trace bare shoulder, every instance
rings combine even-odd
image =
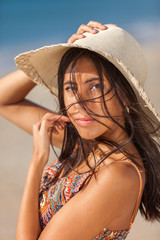
[[[135,209],[135,214],[139,207],[139,201],[137,202],[138,197],[140,188],[140,182],[138,174],[136,168],[132,165],[131,165],[129,161],[123,161],[125,162],[115,160],[99,169],[96,174],[96,179],[93,175],[88,185],[82,190],[82,194],[84,199],[90,196],[94,201],[89,205],[93,205],[93,209],[97,208],[97,214],[101,214],[101,216],[106,224],[106,228],[114,230],[119,229],[127,229],[129,225],[132,218],[134,209]],[[101,218],[99,221],[97,217],[97,222],[101,225]]]
[[[103,162],[100,164],[101,166],[98,172],[97,170],[97,177],[98,181],[102,183],[102,185],[107,182],[110,181],[114,183],[114,187],[117,187],[116,183],[117,185],[118,183],[119,188],[121,187],[124,191],[134,187],[134,189],[132,189],[132,193],[134,190],[136,194],[138,190],[139,192],[139,188],[142,180],[142,184],[144,187],[145,179],[145,171],[143,165],[143,163],[141,157],[138,152],[135,148],[132,148],[132,155],[135,155],[135,159],[137,159],[137,164],[132,162],[131,160],[126,158],[126,157],[123,153],[113,154]]]
[[[112,161],[111,163],[104,166],[97,172],[97,180],[99,184],[102,188],[105,188],[105,184],[109,185],[108,184],[108,182],[111,182],[112,184],[112,188],[117,188],[123,190],[123,192],[125,192],[129,190],[134,188],[136,194],[139,189],[139,178],[138,173],[135,166],[128,161]]]
[[[142,194],[141,187],[141,182],[143,187],[145,182],[141,181],[137,170],[135,166],[128,161],[123,162],[114,162],[104,167],[97,172],[97,179],[92,180],[91,186],[98,185],[97,193],[99,193],[99,197],[102,204],[104,199],[106,200],[103,205],[104,209],[104,214],[106,211],[106,219],[111,210],[110,221],[107,225],[108,229],[125,229],[128,227],[133,216],[138,210],[141,199]],[[106,202],[107,204],[109,206],[106,206]]]

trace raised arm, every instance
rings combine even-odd
[[[30,91],[34,88],[36,84],[20,70],[18,70],[0,79],[0,115],[1,115],[13,123],[27,132],[31,134],[32,134],[32,130],[33,124],[37,123],[46,113],[51,113],[51,117],[52,117],[56,114],[49,110],[30,101],[26,99],[25,98]],[[63,139],[63,130],[61,130],[58,134],[54,134],[54,142],[55,146],[60,147]]]

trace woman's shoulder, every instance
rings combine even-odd
[[[128,181],[127,182],[131,184],[133,181],[135,184],[136,179],[137,179],[139,183],[139,180],[140,175],[143,175],[144,171],[143,163],[141,158],[138,152],[135,148],[133,148],[131,154],[136,157],[132,160],[127,157],[127,155],[122,152],[118,151],[114,153],[110,154],[111,151],[103,147],[104,148],[101,147],[99,151],[103,155],[105,160],[102,163],[99,169],[98,174],[101,175],[109,174],[111,178],[116,176],[116,178],[122,181],[122,182],[128,179]],[[105,158],[106,156],[106,160]]]
[[[113,157],[111,157],[107,159],[107,160],[103,162],[103,166],[100,166],[99,170],[97,172],[97,176],[100,180],[102,178],[104,181],[102,182],[105,182],[105,179],[107,180],[109,179],[115,183],[113,184],[118,184],[119,187],[120,183],[123,188],[123,184],[126,187],[132,187],[132,185],[138,185],[139,181],[138,171],[140,171],[136,165],[131,162],[131,160],[127,159],[121,160],[123,159],[118,160]]]
[[[110,211],[110,220],[107,225],[108,229],[126,229],[129,225],[133,216],[134,209],[136,209],[135,212],[136,213],[139,207],[141,194],[140,185],[140,179],[136,167],[131,163],[129,159],[122,160],[119,154],[120,160],[118,161],[112,156],[109,160],[103,161],[102,167],[101,165],[97,172],[95,177],[93,174],[88,184],[81,191],[85,193],[84,196],[92,196],[92,199],[94,199],[94,207],[99,206],[103,206],[103,217],[106,218],[106,222],[107,224],[108,215]]]
[[[142,161],[139,156],[136,156],[137,152],[135,152],[136,157],[134,158],[139,160],[136,163],[136,159],[134,162],[132,161],[121,152],[117,152],[112,154],[108,156],[110,151],[104,148],[101,148],[99,152],[99,149],[97,152],[98,156],[100,154],[104,156],[104,159],[99,165],[96,172],[97,179],[99,183],[100,187],[104,188],[108,195],[108,187],[107,188],[106,190],[105,185],[106,183],[107,187],[109,181],[111,183],[110,188],[113,188],[109,190],[109,191],[116,190],[120,191],[126,195],[128,191],[129,192],[133,193],[130,195],[131,198],[136,199],[140,190],[142,191],[145,184],[145,172]]]

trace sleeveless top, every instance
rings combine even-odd
[[[42,177],[40,187],[40,196],[39,200],[40,204],[39,210],[40,216],[40,221],[41,229],[43,230],[56,212],[66,203],[77,193],[79,192],[80,188],[90,173],[84,173],[80,175],[71,176],[59,178],[55,182],[51,183],[50,182],[54,179],[57,172],[60,168],[61,167],[61,163],[56,160],[48,166],[44,171]],[[142,185],[142,178],[139,170],[135,164],[128,160],[127,161],[127,162],[134,166],[138,174],[140,183],[139,191],[136,203],[133,212],[130,223],[128,228],[124,230],[110,230],[106,228],[102,229],[100,233],[96,236],[95,236],[93,240],[124,240],[127,236],[134,220],[136,215],[136,212],[138,201],[141,195]],[[45,190],[46,185],[50,186]]]

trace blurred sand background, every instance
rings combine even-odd
[[[15,56],[22,52],[37,48],[42,46],[65,41],[69,36],[75,32],[80,24],[86,23],[90,20],[96,20],[105,23],[115,23],[129,31],[140,42],[147,60],[149,69],[148,79],[145,84],[145,88],[160,115],[160,1],[158,0],[111,1],[103,0],[99,1],[93,0],[75,2],[75,0],[61,0],[57,1],[43,0],[30,0],[26,1],[16,0],[0,0],[0,78],[4,76],[12,71],[17,70],[13,60]],[[28,167],[32,154],[32,137],[0,116],[0,240],[15,240],[15,232],[18,213]],[[126,240],[160,240],[160,223],[155,222],[153,223],[147,222],[138,214],[129,234]],[[31,91],[27,98],[39,104],[50,108],[55,111],[57,107],[55,99],[40,87],[37,87]],[[51,153],[50,162],[56,157]]]

